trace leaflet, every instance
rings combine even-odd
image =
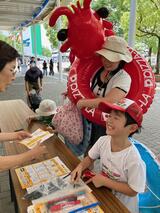
[[[53,136],[53,132],[52,135],[49,131],[45,131],[39,128],[40,129],[38,129],[30,135],[32,135],[32,137],[28,138],[25,139],[20,141],[19,143],[20,143],[26,146],[30,149],[34,148],[37,144],[38,142],[42,143],[43,142],[52,136]]]
[[[52,178],[57,177],[64,176],[70,172],[70,171],[60,159],[59,157],[57,157],[37,163],[29,165],[19,168],[15,169],[15,171],[17,175],[22,188],[23,189],[37,185],[45,182]]]

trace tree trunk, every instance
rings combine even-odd
[[[160,36],[158,39],[158,49],[157,54],[156,67],[156,73],[158,73],[159,75],[160,69]]]
[[[148,58],[148,62],[151,66],[151,57],[152,51],[152,47],[149,47],[148,54],[149,60]]]

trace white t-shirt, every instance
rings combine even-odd
[[[146,168],[145,164],[142,160],[138,151],[134,145],[132,144],[127,148],[121,151],[117,152],[112,152],[111,149],[111,137],[109,136],[103,136],[98,139],[98,140],[90,150],[88,154],[90,158],[96,160],[94,159],[100,158],[100,167],[101,171],[105,172],[109,178],[121,182],[129,183],[127,184],[135,191],[139,193],[144,192],[145,188],[146,176]],[[122,193],[112,190],[113,194],[131,211],[129,212],[135,213],[139,212],[138,207],[138,196],[130,197]]]
[[[119,88],[125,91],[127,96],[128,91],[129,92],[131,84],[131,79],[130,75],[124,70],[122,69],[116,73],[109,81],[106,88],[105,93],[105,97],[109,91],[113,88]],[[93,91],[94,94],[96,95],[98,91],[99,87],[97,84]],[[102,89],[99,96],[102,97],[103,97],[103,89]]]

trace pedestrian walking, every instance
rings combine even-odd
[[[43,65],[43,69],[42,67],[43,71],[43,76],[46,75],[47,77],[47,70],[48,66],[47,68],[47,63],[44,59]]]
[[[50,59],[49,68],[50,70],[49,75],[53,75],[52,76],[54,75],[53,62],[52,58]]]

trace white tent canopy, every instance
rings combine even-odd
[[[33,20],[35,22],[39,22],[39,21],[44,19],[54,8],[56,3],[56,0],[0,0],[0,30],[6,30],[10,31],[16,29],[32,24]]]

